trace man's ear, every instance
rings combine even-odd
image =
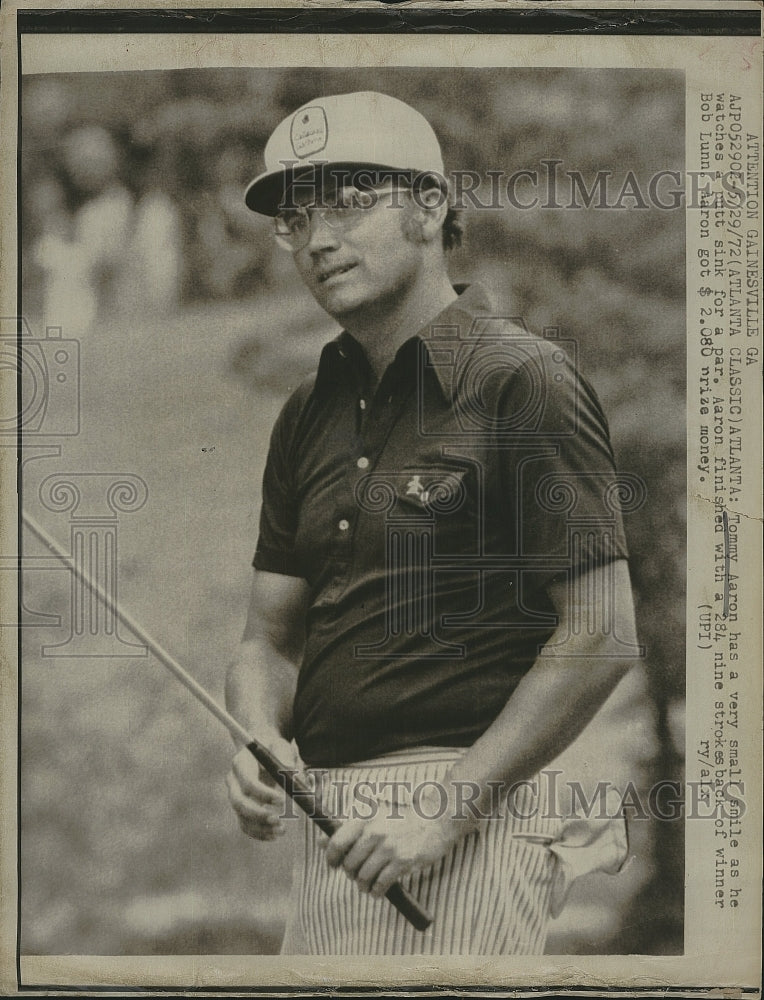
[[[439,239],[448,209],[448,194],[439,187],[431,187],[426,189],[415,190],[412,194],[413,200],[417,210],[417,223],[422,242],[432,242],[435,238]]]

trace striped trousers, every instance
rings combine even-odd
[[[304,848],[296,859],[286,932],[280,954],[383,955],[526,955],[543,953],[549,919],[549,903],[556,858],[548,845],[559,837],[562,821],[545,804],[545,782],[538,781],[538,795],[522,787],[514,799],[515,808],[498,818],[484,821],[478,830],[462,838],[438,864],[403,879],[403,884],[435,918],[425,932],[415,930],[388,901],[363,894],[342,869],[329,868],[320,842],[326,838],[313,823],[305,820]],[[340,815],[348,815],[359,785],[365,790],[390,782],[412,789],[426,782],[442,782],[462,750],[428,748],[397,753],[355,765],[328,769],[324,775],[325,802]]]

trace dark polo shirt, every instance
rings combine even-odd
[[[607,424],[594,391],[575,369],[575,344],[535,337],[511,320],[497,317],[483,288],[473,284],[425,329],[404,343],[373,393],[364,351],[346,331],[324,347],[317,372],[288,399],[274,427],[264,477],[260,532],[254,564],[260,570],[306,578],[311,588],[306,645],[293,710],[295,736],[306,764],[322,767],[357,761],[409,746],[470,746],[495,719],[557,625],[545,585],[627,556]]]

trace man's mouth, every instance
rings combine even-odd
[[[326,268],[320,271],[317,276],[318,282],[322,284],[334,278],[346,273],[355,267],[355,264],[347,264],[330,268]]]

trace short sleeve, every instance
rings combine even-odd
[[[259,526],[259,534],[253,564],[256,569],[292,576],[303,576],[295,553],[295,540],[297,525],[297,507],[296,492],[290,459],[295,421],[294,400],[290,399],[282,410],[273,429],[262,482],[262,501]]]
[[[504,472],[507,495],[511,498],[517,533],[516,542],[521,560],[522,592],[528,595],[557,578],[571,577],[628,555],[620,502],[626,482],[616,471],[607,422],[594,389],[576,369],[566,354],[548,342],[541,341],[537,358],[510,380],[503,403],[504,415],[515,413],[524,407],[529,421],[515,437]],[[533,387],[534,406],[528,407],[528,386]]]

